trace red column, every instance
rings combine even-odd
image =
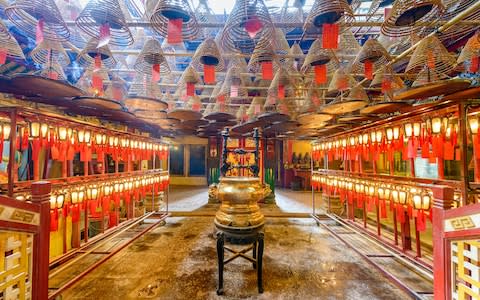
[[[446,253],[447,247],[444,238],[444,212],[452,207],[454,196],[454,192],[452,188],[444,186],[439,186],[433,189],[433,222],[433,245],[434,257],[433,262],[434,284],[434,300],[444,300],[450,298],[448,271],[449,266],[446,258],[448,254]]]
[[[40,220],[39,231],[35,234],[34,239],[32,288],[32,300],[48,299],[48,286],[49,264],[49,253],[50,231],[50,203],[49,203],[51,188],[51,184],[48,182],[41,182],[32,183],[32,202],[37,203],[40,207]]]

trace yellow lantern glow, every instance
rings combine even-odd
[[[469,126],[472,134],[477,134],[478,132],[479,125],[478,118],[476,117],[470,116],[469,119]]]
[[[412,123],[406,123],[404,126],[404,128],[405,136],[409,138],[410,137],[412,137],[413,133],[413,128]]]
[[[419,137],[420,135],[421,127],[421,123],[414,123],[413,126],[413,134],[415,137]]]
[[[85,140],[85,131],[83,130],[79,130],[78,133],[78,141],[79,143],[83,143]]]
[[[38,138],[40,135],[40,123],[38,122],[31,122],[30,125],[30,136],[34,138]]]
[[[4,140],[5,140],[9,139],[11,130],[11,128],[10,124],[3,124],[3,132]]]
[[[431,120],[432,128],[432,133],[437,134],[441,132],[442,125],[442,121],[441,118],[436,117]]]
[[[59,140],[64,141],[67,139],[67,128],[62,126],[58,127],[58,136]]]

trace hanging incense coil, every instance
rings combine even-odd
[[[384,89],[387,88],[391,90],[399,90],[405,88],[405,85],[402,79],[397,75],[396,75],[391,67],[383,67],[377,71],[370,85],[371,88],[382,88],[382,85],[386,85],[385,82],[387,80],[390,86],[384,87]]]
[[[385,19],[381,27],[381,32],[386,35],[395,37],[408,35],[419,30],[418,29],[417,22],[431,22],[442,12],[444,8],[441,0],[395,0],[389,14]]]
[[[386,49],[375,39],[368,39],[365,43],[357,55],[351,66],[351,72],[355,74],[362,74],[366,68],[366,64],[367,62],[371,63],[372,71],[378,70],[387,64],[391,59],[391,58]]]
[[[69,39],[70,33],[66,25],[58,8],[53,0],[16,0],[9,6],[5,8],[4,12],[13,24],[14,23],[17,27],[30,36],[35,37],[37,30],[37,26],[39,22],[43,23],[43,38],[46,39],[55,41],[64,42]]]
[[[466,44],[463,48],[457,60],[458,65],[466,63],[467,62],[471,63],[472,59],[480,57],[480,33],[478,32],[471,37],[469,39]]]
[[[67,81],[67,77],[64,72],[62,65],[55,61],[54,61],[47,64],[42,64],[42,66],[39,72],[38,73],[39,76],[56,80]]]
[[[279,68],[279,69],[275,74],[274,78],[271,82],[269,88],[267,92],[267,97],[270,98],[277,99],[281,97],[286,98],[293,96],[293,87],[291,86],[291,82],[289,74],[287,70],[283,68]],[[278,94],[283,93],[283,96]],[[268,103],[269,101],[265,102]],[[283,89],[283,91],[280,90]]]
[[[5,41],[3,40],[7,40],[11,38],[8,28],[5,25],[1,19],[0,22],[0,40]]]
[[[250,53],[260,43],[270,43],[273,41],[274,33],[274,27],[267,7],[262,0],[236,0],[235,5],[229,15],[221,34],[220,40],[221,47],[230,51],[237,52],[245,52]],[[260,45],[260,47],[264,47],[266,45]]]
[[[5,38],[1,38],[0,41],[0,49],[2,49],[7,52],[7,57],[9,57],[13,59],[19,59],[24,60],[25,58],[23,51],[19,45],[17,41],[14,36],[11,35],[8,30],[4,32],[6,34]],[[2,21],[1,19],[0,21],[0,25],[6,27]]]
[[[271,62],[273,67],[274,72],[278,68],[279,64],[278,63],[277,57],[273,48],[272,44],[267,42],[262,42],[262,39],[257,45],[254,50],[252,54],[247,67],[249,71],[255,73],[260,72],[262,67],[262,63],[267,62]]]
[[[354,84],[355,86],[356,82],[352,75],[346,73],[344,69],[337,69],[334,73],[328,87],[326,95],[328,97],[335,97],[341,93],[341,92],[350,89]]]
[[[319,65],[324,65],[329,64],[329,67],[327,67],[327,72],[332,72],[338,67],[337,60],[334,53],[331,49],[323,49],[321,39],[316,39],[312,44],[306,56],[303,64],[301,69],[304,74],[310,71],[312,67]]]
[[[150,17],[150,21],[153,28],[156,31],[163,37],[168,37],[168,25],[170,20],[182,19],[182,27],[181,32],[182,40],[192,40],[196,38],[199,32],[199,27],[195,16],[187,0],[159,0],[153,12]]]
[[[423,39],[413,52],[405,72],[409,74],[417,74],[426,66],[431,69],[433,69],[438,73],[448,74],[451,71],[456,67],[456,60],[454,56],[450,54],[445,47],[436,36],[431,36]]]
[[[125,47],[133,44],[134,40],[126,22],[125,17],[122,11],[118,0],[90,0],[85,7],[76,20],[76,26],[92,38],[102,39],[101,34],[102,26],[107,26],[110,32],[109,43],[113,45],[121,46]]]
[[[321,111],[328,114],[339,115],[352,112],[360,109],[368,105],[369,101],[368,95],[366,93],[363,87],[358,85],[353,87],[350,91],[346,97],[341,96],[321,108]]]
[[[85,47],[79,54],[77,58],[78,62],[83,66],[89,67],[94,65],[95,59],[99,54],[102,66],[109,68],[113,68],[117,63],[112,54],[108,45],[97,48],[98,42],[97,38],[91,38]]]
[[[447,48],[478,29],[474,26],[462,25],[460,21],[459,23],[453,24],[448,30],[434,33]],[[447,22],[452,19],[477,2],[474,0],[443,0],[444,9],[441,15],[435,17],[435,22],[439,23],[443,22]],[[461,21],[478,21],[480,17],[480,10],[473,11],[468,15],[463,17]],[[420,32],[421,36],[426,36],[430,34],[435,30],[435,26],[424,26]]]
[[[156,82],[152,81],[151,76],[146,75],[142,74],[137,74],[133,81],[130,85],[128,92],[129,97],[141,97],[154,98],[158,99],[162,97],[162,93],[160,87]]]
[[[335,53],[339,59],[339,63],[344,67],[350,64],[352,60],[351,57],[355,57],[358,53],[360,51],[361,47],[351,30],[344,30],[339,37],[339,43],[337,51]]]
[[[151,38],[152,39],[148,39],[137,58],[134,64],[134,69],[138,72],[149,76],[153,76],[152,73],[155,72],[162,76],[170,73],[170,69],[167,61],[164,56],[161,48],[161,44],[155,39]],[[158,66],[158,70],[154,71],[154,66]]]
[[[62,65],[62,66],[66,66],[70,64],[70,59],[68,55],[63,47],[59,42],[55,41],[45,40],[45,39],[35,47],[30,53],[30,55],[33,61],[39,64],[48,64],[48,62],[55,58],[56,62]]]
[[[346,0],[316,0],[313,5],[310,12],[307,17],[304,26],[304,31],[311,27],[322,27],[323,24],[332,24],[342,20],[342,23],[350,23],[354,21],[354,14],[351,7]]]
[[[289,70],[293,70],[297,71],[301,68],[304,63],[305,60],[305,56],[299,44],[295,42],[296,43],[293,43],[288,53],[289,57],[286,62],[287,67]]]
[[[225,62],[221,55],[220,51],[218,47],[213,38],[208,38],[202,42],[198,47],[195,52],[192,58],[191,65],[199,71],[202,71],[202,66],[207,65],[214,66],[215,71],[222,71],[225,66]]]
[[[220,95],[224,95],[228,97],[244,97],[248,96],[248,91],[246,88],[246,84],[242,72],[243,68],[236,66],[229,67],[224,81],[221,89],[219,92]]]

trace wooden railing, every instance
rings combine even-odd
[[[453,299],[480,299],[480,204],[469,205],[454,209],[452,209],[453,197],[453,191],[450,187],[439,187],[434,190],[433,225],[434,261],[434,299],[438,300]]]
[[[12,199],[4,196],[0,196],[0,254],[5,257],[0,257],[0,291],[5,299],[47,299],[48,295],[49,249],[50,205],[49,201],[50,197],[51,186],[50,182],[37,182],[32,184],[32,201],[25,202]]]

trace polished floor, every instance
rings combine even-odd
[[[261,206],[267,217],[265,237],[264,272],[264,294],[258,294],[256,287],[256,273],[251,264],[243,260],[236,260],[225,267],[225,296],[216,296],[217,268],[213,221],[212,214],[217,206],[207,203],[207,190],[203,188],[178,188],[172,187],[170,197],[170,208],[174,216],[168,219],[166,225],[156,228],[117,254],[111,259],[88,275],[84,279],[62,294],[62,299],[409,299],[409,297],[383,277],[356,254],[320,227],[311,219],[306,217],[311,209],[311,197],[309,193],[282,191],[277,191],[277,206],[271,205]],[[189,215],[193,210],[198,215]]]

